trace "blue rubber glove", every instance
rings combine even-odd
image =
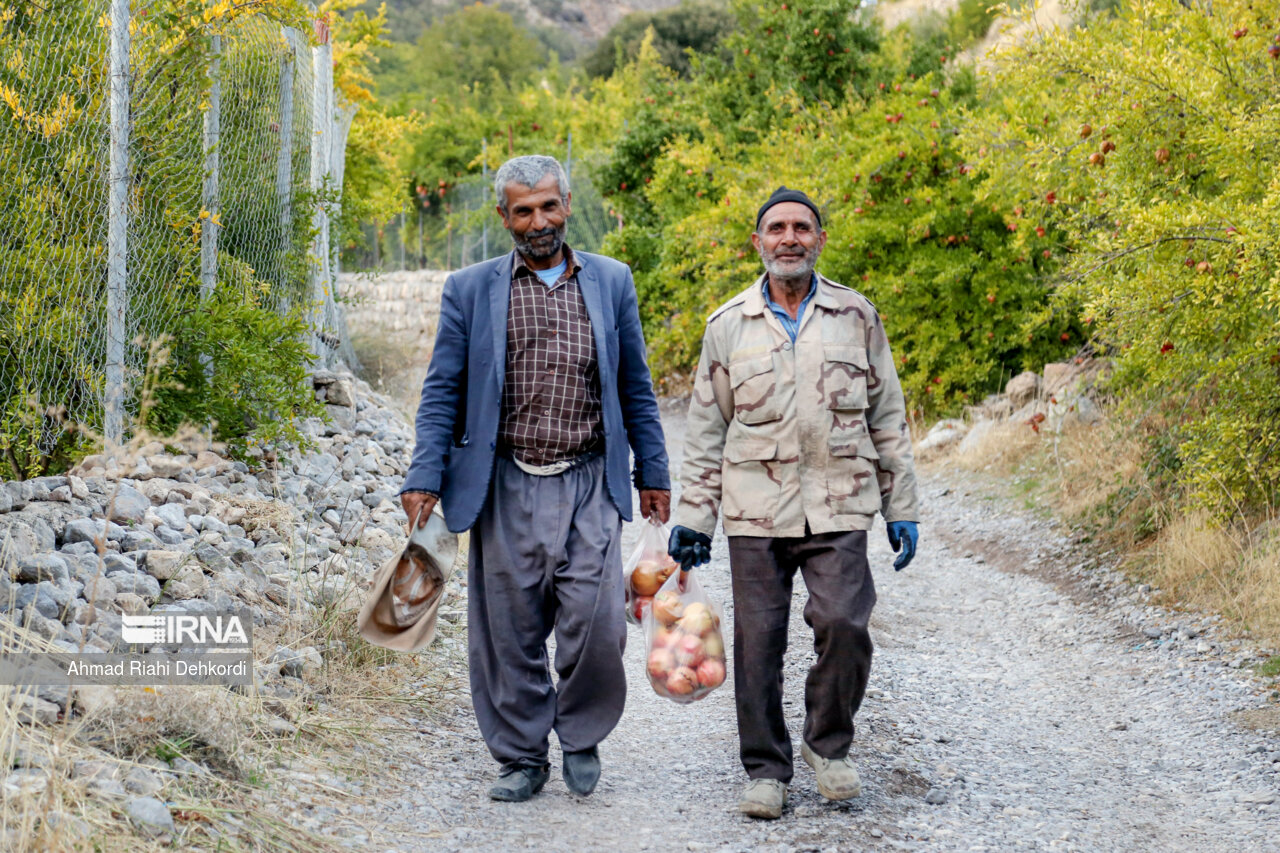
[[[904,568],[912,561],[915,554],[918,537],[918,526],[916,522],[906,521],[896,521],[887,523],[888,540],[893,550],[900,553],[894,563],[895,572]]]
[[[682,571],[686,572],[697,566],[709,563],[711,539],[706,535],[683,526],[677,525],[673,527],[669,540],[668,552],[672,559],[680,564]]]

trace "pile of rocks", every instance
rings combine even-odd
[[[329,420],[310,419],[300,427],[314,445],[307,450],[253,451],[248,462],[230,460],[208,450],[186,452],[156,440],[121,458],[90,457],[66,475],[0,483],[0,617],[22,624],[62,650],[122,651],[121,615],[170,608],[209,614],[247,607],[257,625],[279,625],[293,611],[356,603],[373,570],[391,556],[403,538],[403,519],[395,494],[413,446],[412,430],[386,400],[350,375],[319,371],[312,379],[318,399],[325,403]],[[319,664],[318,649],[278,649],[260,667],[260,675],[269,681]],[[72,710],[65,692],[52,689],[17,699],[28,722],[49,721]]]
[[[917,453],[928,454],[945,449],[956,449],[960,454],[978,446],[991,430],[1004,423],[1024,424],[1037,430],[1045,429],[1056,433],[1074,424],[1093,425],[1102,420],[1102,412],[1091,395],[1105,369],[1105,363],[1097,360],[1078,359],[1074,361],[1046,364],[1042,374],[1027,370],[1009,380],[1003,393],[989,396],[979,405],[966,407],[966,418],[939,420],[916,446]]]

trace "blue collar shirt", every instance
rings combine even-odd
[[[801,303],[797,311],[796,317],[793,319],[785,308],[781,307],[772,300],[770,293],[768,276],[766,275],[762,284],[765,303],[778,319],[794,344],[801,323],[808,305],[815,295],[817,290],[817,277],[814,273],[810,290]]]

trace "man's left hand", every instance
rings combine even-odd
[[[896,521],[887,523],[888,540],[893,550],[900,553],[894,563],[895,572],[904,568],[912,561],[915,554],[918,537],[918,526],[916,522],[908,521]]]
[[[670,510],[671,494],[669,490],[647,489],[641,489],[639,493],[640,497],[640,512],[643,518],[648,519],[654,514],[661,523],[666,524],[670,517]]]

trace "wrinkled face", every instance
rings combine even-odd
[[[808,207],[798,202],[782,202],[768,209],[756,232],[752,234],[752,242],[759,253],[767,271],[771,276],[790,280],[807,279],[813,271],[827,238],[826,232],[819,227],[816,217]]]
[[[569,205],[571,194],[562,200],[556,175],[550,173],[532,188],[513,182],[505,185],[506,210],[498,209],[504,225],[511,235],[516,248],[527,260],[544,260],[554,257],[560,250],[565,239],[566,223],[571,211]]]

